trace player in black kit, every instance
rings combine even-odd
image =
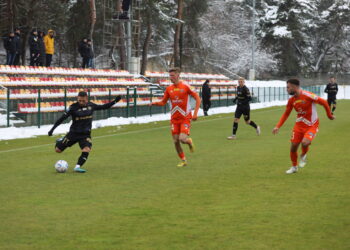
[[[238,81],[239,82],[239,86],[237,88],[237,93],[236,98],[232,101],[237,104],[233,126],[233,131],[231,136],[227,137],[228,140],[232,140],[236,139],[236,134],[238,127],[238,123],[242,114],[247,125],[251,125],[252,127],[256,129],[257,134],[260,135],[261,131],[259,126],[252,121],[250,119],[250,107],[251,95],[249,90],[247,86],[245,86],[245,82],[244,78],[240,77]]]
[[[336,82],[335,81],[335,77],[330,77],[330,81],[327,85],[324,91],[324,92],[328,94],[328,96],[327,100],[328,104],[332,111],[332,115],[336,108],[336,97],[338,90],[338,86]],[[332,106],[333,103],[333,108]]]
[[[78,93],[77,102],[73,103],[65,113],[57,120],[52,128],[48,133],[49,136],[52,136],[54,129],[59,126],[62,122],[70,116],[72,117],[72,124],[68,133],[62,138],[56,141],[55,151],[59,153],[63,152],[66,148],[71,146],[78,142],[82,152],[74,169],[75,172],[84,173],[87,171],[81,167],[86,161],[91,150],[92,144],[91,135],[91,131],[93,116],[93,112],[96,110],[102,110],[111,108],[114,104],[120,101],[121,97],[117,96],[112,102],[101,105],[96,104],[88,101],[88,96],[86,92],[82,91]]]

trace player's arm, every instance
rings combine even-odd
[[[245,94],[247,102],[250,102],[252,99],[249,88],[245,86]]]
[[[273,130],[273,134],[277,134],[280,128],[285,122],[288,118],[293,108],[293,105],[291,99],[289,99],[288,104],[287,104],[285,112],[284,112],[279,121]]]
[[[167,102],[169,98],[169,95],[167,89],[166,89],[164,93],[164,95],[161,101],[157,102],[154,102],[149,104],[150,106],[154,105],[159,106],[164,106]]]
[[[103,110],[111,108],[112,106],[121,100],[121,96],[117,96],[113,101],[102,105],[98,105],[96,104],[92,107],[95,107],[92,109],[97,110]]]
[[[335,95],[337,95],[338,91],[338,84],[336,84],[336,91]]]
[[[195,120],[193,121],[197,120],[198,113],[199,107],[200,109],[201,100],[198,94],[194,91],[190,89],[190,94],[196,101],[196,105],[193,116],[192,115],[192,120]]]
[[[327,101],[325,99],[318,97],[318,98],[314,100],[317,104],[319,104],[323,106],[329,119],[332,120],[336,118],[332,115],[332,114],[329,106]]]
[[[69,108],[69,110],[62,115],[55,123],[51,129],[48,133],[49,136],[52,136],[53,132],[55,129],[57,127],[65,120],[71,115],[71,108]]]
[[[328,89],[329,91],[328,86],[330,85],[327,84],[325,89],[324,92],[328,94]]]

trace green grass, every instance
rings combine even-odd
[[[185,148],[189,163],[189,168],[177,169],[178,158],[173,147],[168,122],[104,128],[93,131],[93,150],[85,167],[89,172],[85,174],[75,174],[72,170],[80,153],[77,145],[60,155],[53,152],[53,138],[45,137],[0,142],[0,249],[310,249],[350,249],[350,201],[349,197],[350,183],[349,143],[350,133],[350,101],[340,101],[336,121],[329,121],[323,110],[319,109],[321,120],[320,130],[311,147],[306,168],[293,175],[286,175],[284,171],[290,167],[289,154],[289,139],[295,116],[295,111],[276,137],[270,133],[285,108],[279,107],[253,111],[252,119],[262,126],[262,135],[258,137],[253,129],[240,121],[237,141],[225,140],[232,130],[232,114],[211,116],[193,123],[192,134],[197,150],[193,155]],[[66,159],[70,165],[69,172],[62,174],[55,173],[53,165],[59,159]],[[32,146],[39,146],[31,149],[16,150]]]

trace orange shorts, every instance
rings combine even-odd
[[[182,133],[188,135],[190,135],[191,120],[189,119],[185,119],[183,120],[171,121],[171,129],[172,135],[178,135]]]
[[[291,142],[296,143],[301,143],[303,139],[304,138],[305,138],[311,141],[314,139],[318,131],[318,124],[316,124],[312,126],[298,126],[298,124],[296,124],[293,129],[292,133]]]

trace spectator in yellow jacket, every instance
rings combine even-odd
[[[49,31],[48,29],[48,34],[44,37],[44,41],[46,53],[46,66],[49,67],[51,66],[52,57],[54,53],[54,31],[50,29]]]

